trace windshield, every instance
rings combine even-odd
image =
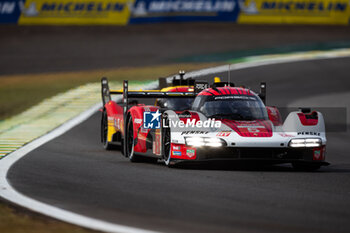
[[[263,104],[260,99],[255,96],[219,96],[206,101],[205,101],[203,105],[198,109],[209,118],[240,120],[267,120],[268,117],[265,106]]]
[[[176,111],[190,110],[193,102],[193,98],[180,98],[172,99],[168,98],[170,99],[158,99],[157,102],[157,106],[164,108],[170,109]]]

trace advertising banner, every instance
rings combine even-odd
[[[238,0],[240,8],[240,15],[237,23],[257,23],[280,24],[290,23],[297,24],[342,24],[346,25],[349,23],[350,11],[350,0]]]
[[[24,25],[46,24],[65,25],[69,24],[76,25],[89,25],[104,24],[121,25],[142,23],[165,22],[216,21],[222,21],[235,22],[243,24],[251,23],[278,24],[341,24],[345,25],[349,24],[350,10],[350,0],[6,0],[0,2],[0,23],[8,23]]]
[[[128,5],[133,3],[127,0],[91,0],[87,1],[77,0],[27,0],[23,1],[19,0],[20,1],[9,1],[1,2],[0,9],[2,8],[9,12],[13,8],[13,13],[5,18],[2,22],[13,22],[17,21],[19,25],[52,24],[63,25],[67,24],[80,25],[109,24],[124,25],[128,23],[130,11]]]
[[[185,21],[227,21],[236,22],[239,12],[239,8],[236,0],[136,0],[131,10],[130,23],[158,22]]]

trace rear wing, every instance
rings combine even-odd
[[[171,79],[171,83],[169,83],[167,82],[167,78],[161,77],[159,79],[159,87],[160,89],[165,88],[171,86],[194,86],[196,82],[196,80],[190,77],[185,79],[184,77],[186,73],[185,72],[184,70],[180,70],[178,75],[179,77],[178,79],[176,75]]]
[[[189,98],[194,97],[200,92],[205,89],[209,88],[208,82],[199,80],[196,80],[193,82],[194,90],[193,92],[162,92],[159,90],[128,90],[128,81],[126,80],[123,81],[123,90],[110,90],[109,87],[108,80],[105,76],[101,80],[101,86],[102,86],[101,90],[103,106],[111,100],[111,95],[122,95],[123,99],[123,103],[127,103],[127,101],[125,102],[128,98]],[[264,104],[266,104],[266,82],[260,82],[260,91],[258,95],[260,97]]]
[[[197,92],[162,92],[159,90],[129,90],[128,81],[126,80],[123,81],[123,89],[121,90],[110,90],[109,87],[108,80],[105,76],[101,80],[101,89],[102,99],[103,105],[104,105],[110,101],[111,101],[111,95],[122,95],[123,99],[123,103],[127,104],[127,100],[130,98],[189,98],[193,97],[194,98],[196,96]]]
[[[101,91],[103,106],[111,100],[111,95],[122,95],[123,99],[123,103],[127,103],[128,98],[163,98],[194,98],[201,91],[209,87],[208,83],[204,81],[195,81],[194,84],[193,92],[162,92],[159,90],[129,90],[128,81],[126,80],[123,81],[123,90],[110,90],[109,87],[108,80],[105,76],[101,80]]]

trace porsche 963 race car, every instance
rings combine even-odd
[[[235,87],[232,83],[222,82],[215,82],[211,86],[206,82],[189,79],[185,80],[181,77],[180,82],[175,83],[171,86],[160,90],[138,91],[128,90],[128,81],[123,81],[123,90],[115,91],[109,89],[107,78],[102,78],[102,95],[103,105],[101,127],[101,139],[105,149],[110,149],[118,142],[121,146],[122,153],[132,161],[136,161],[141,157],[151,157],[163,160],[166,165],[171,166],[179,162],[192,161],[229,160],[250,161],[275,164],[291,163],[295,169],[315,170],[329,163],[325,162],[326,146],[326,136],[323,115],[319,112],[304,108],[290,113],[283,122],[277,107],[265,106],[266,92],[266,83],[261,83],[259,95],[249,89],[241,87]],[[155,99],[155,105],[139,104],[135,101],[143,101],[147,99]],[[111,95],[122,95],[121,101],[113,101]]]

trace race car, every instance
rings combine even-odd
[[[261,83],[259,95],[245,87],[235,87],[233,83],[219,82],[210,85],[202,81],[195,81],[193,86],[184,91],[128,91],[128,82],[124,81],[123,92],[109,91],[107,80],[102,78],[102,93],[104,101],[104,112],[108,120],[108,129],[113,126],[115,130],[107,133],[108,139],[119,140],[123,147],[123,154],[132,161],[137,161],[141,156],[162,159],[166,165],[171,166],[180,162],[192,162],[216,160],[226,160],[249,161],[274,164],[291,163],[296,170],[315,170],[330,163],[325,162],[326,146],[326,137],[324,120],[322,113],[305,108],[291,112],[283,123],[280,113],[276,107],[265,106],[266,92],[266,83]],[[136,98],[140,99],[153,98],[157,99],[156,106],[141,104],[130,106],[130,98]],[[177,109],[176,106],[164,104],[168,101],[175,101],[193,99],[192,105],[186,104],[187,109]],[[118,104],[110,100],[110,94],[123,94],[123,102]]]
[[[105,150],[118,149],[118,145],[123,145],[124,126],[123,128],[124,120],[123,106],[125,106],[124,102],[120,99],[117,101],[112,101],[111,95],[122,95],[124,90],[109,90],[108,79],[103,77],[101,81],[102,85],[102,95],[103,109],[101,109],[102,114],[101,125],[101,141]],[[174,77],[170,85],[167,83],[165,78],[159,78],[159,84],[160,90],[149,90],[144,92],[149,94],[149,98],[154,98],[157,92],[165,93],[172,92],[193,92],[194,80],[190,78],[184,79],[185,71],[181,70],[179,72],[179,78]],[[162,109],[171,109],[179,111],[185,110],[191,107],[194,98],[157,98],[155,105]],[[138,101],[134,99],[128,101],[128,108],[134,105],[143,106],[138,104]],[[129,91],[127,92],[137,94],[141,91]],[[144,100],[144,96],[142,96],[140,100]]]

